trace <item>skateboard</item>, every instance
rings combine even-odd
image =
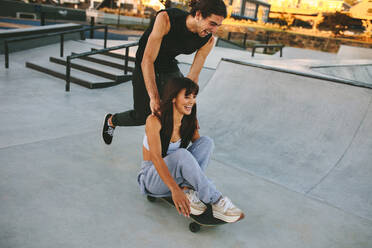
[[[199,231],[200,231],[202,225],[203,226],[210,226],[208,227],[222,225],[228,223],[214,217],[212,211],[212,207],[210,204],[206,204],[207,208],[203,214],[199,215],[194,215],[190,214],[190,218],[194,221],[189,224],[189,229],[190,231],[195,233]],[[154,202],[158,199],[159,199],[164,201],[175,208],[174,203],[171,197],[160,197],[158,198],[150,196],[147,196],[148,201],[153,202]]]

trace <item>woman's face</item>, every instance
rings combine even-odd
[[[189,115],[191,114],[192,108],[195,104],[196,102],[196,95],[195,95],[192,93],[188,95],[185,95],[186,91],[186,89],[182,89],[178,94],[176,98],[173,99],[173,102],[175,107],[178,112],[185,115]]]

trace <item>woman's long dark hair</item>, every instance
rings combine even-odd
[[[199,90],[199,86],[191,80],[187,78],[174,78],[167,82],[163,89],[163,94],[160,108],[161,114],[158,118],[160,119],[162,127],[160,131],[162,150],[162,157],[166,156],[169,145],[173,131],[173,104],[172,100],[177,97],[178,94],[181,90],[186,89],[185,94],[186,95],[192,94],[197,95]],[[194,104],[190,115],[184,115],[182,120],[180,129],[181,143],[180,148],[186,148],[189,144],[197,128],[196,117],[196,104]]]

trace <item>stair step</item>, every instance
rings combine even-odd
[[[111,57],[120,59],[124,60],[125,59],[125,55],[122,55],[117,53],[109,52],[104,52],[106,53],[102,53],[102,55],[110,56]],[[129,57],[129,61],[135,62],[135,57],[133,57],[129,56],[128,59]],[[91,48],[91,51],[96,51],[99,49]]]
[[[101,88],[110,87],[118,84],[120,84],[114,81],[102,82],[93,82],[73,76],[70,76],[70,82],[91,89]],[[64,80],[66,80],[65,69],[64,72],[63,72],[56,70],[52,70],[49,65],[39,65],[32,62],[26,62],[26,67],[32,69],[39,71],[58,78]]]
[[[98,58],[102,60],[110,61],[111,62],[115,62],[115,63],[124,65],[125,61],[125,59],[123,58],[117,58],[110,56],[108,56],[104,54],[93,54],[95,55],[90,55],[90,57],[93,57]],[[130,65],[134,67],[135,63],[134,61],[128,60],[128,65]]]
[[[114,74],[103,71],[84,65],[72,62],[71,63],[71,68],[72,68],[89,73],[95,75],[112,80],[117,81],[119,81],[120,77],[119,75],[114,75]],[[50,57],[50,62],[56,63],[61,65],[66,66],[67,63],[66,60],[54,57]]]
[[[125,67],[123,59],[122,61],[121,59],[122,64],[117,63],[112,61],[113,60],[109,61],[101,58],[102,57],[94,56],[88,56],[79,58],[81,60],[89,61],[94,63],[106,66],[113,68],[120,69],[123,74],[124,72]],[[134,68],[132,67],[134,66],[130,66],[130,63],[128,63],[128,67],[127,68],[128,72],[133,72]],[[132,65],[133,65],[133,63],[131,63]],[[76,53],[71,53],[74,54]]]
[[[115,63],[118,64],[123,65],[125,64],[125,60],[123,59],[111,57],[112,56],[107,56],[103,54],[93,54],[95,55],[91,55],[88,57],[93,57],[102,60]],[[134,68],[135,66],[135,62],[131,61],[128,61],[128,67],[130,67]]]

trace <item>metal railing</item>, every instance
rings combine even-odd
[[[99,29],[104,29],[104,48],[108,47],[107,46],[107,39],[108,29],[107,25],[103,26],[93,26],[67,31],[56,32],[52,33],[33,35],[27,35],[20,37],[5,39],[4,42],[4,48],[5,64],[5,68],[9,68],[9,43],[34,39],[49,37],[56,36],[60,36],[60,56],[63,57],[64,51],[64,35],[72,33],[76,33],[80,32],[81,34],[81,39],[85,39],[85,31],[90,31],[90,35],[92,39],[94,34],[94,30]]]
[[[257,48],[264,48],[264,49],[263,53],[266,54],[268,48],[278,48],[280,51],[280,56],[281,58],[283,54],[282,49],[286,46],[282,44],[269,44],[270,36],[270,31],[267,31],[266,36],[264,41],[263,42],[265,43],[258,43],[258,41],[254,41],[254,44],[252,45],[247,46],[247,42],[248,34],[246,33],[245,32],[243,38],[242,45],[235,43],[231,41],[232,32],[229,32],[228,35],[227,40],[224,41],[230,43],[231,43],[244,49],[249,48],[247,47],[252,48],[252,52],[251,57],[254,57],[255,52]],[[237,33],[239,34],[243,34],[243,33]],[[233,32],[236,33],[238,32]]]
[[[278,48],[280,51],[280,56],[281,58],[283,54],[282,50],[285,46],[281,44],[254,44],[252,48],[251,58],[252,57],[254,57],[255,52],[257,48],[264,48],[264,53],[266,53],[266,49],[269,48]]]
[[[129,48],[133,46],[137,46],[139,41],[135,41],[137,42],[134,42],[117,46],[106,48],[98,50],[87,52],[77,54],[75,53],[70,55],[66,57],[66,84],[65,89],[67,92],[70,91],[70,86],[71,66],[71,60],[92,55],[105,53],[108,52],[125,48],[124,71],[125,76],[128,72],[129,51]]]

